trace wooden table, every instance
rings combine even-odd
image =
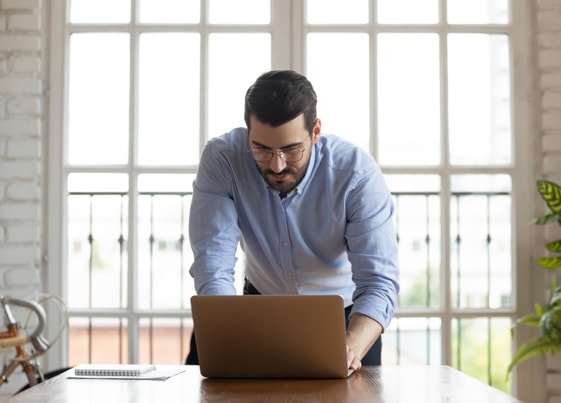
[[[197,366],[182,366],[183,372],[166,380],[76,379],[67,378],[72,374],[71,370],[10,398],[8,402],[42,403],[133,402],[147,403],[190,402],[344,402],[426,403],[447,402],[503,403],[520,401],[448,366],[396,366],[364,367],[346,379],[323,380],[278,380],[208,379],[201,376]]]

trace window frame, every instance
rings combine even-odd
[[[533,296],[540,291],[520,292],[517,284],[530,284],[532,236],[526,225],[532,218],[533,198],[526,190],[533,184],[533,160],[539,158],[531,132],[535,134],[537,124],[532,120],[533,102],[538,96],[527,71],[533,71],[531,44],[531,6],[521,1],[510,1],[511,23],[507,26],[485,27],[491,32],[506,32],[510,37],[513,163],[509,166],[495,167],[455,167],[448,164],[446,155],[442,156],[442,166],[414,168],[408,167],[382,167],[385,174],[434,173],[444,178],[442,185],[442,200],[450,200],[450,176],[457,173],[507,173],[512,179],[512,215],[513,309],[503,313],[513,318],[521,316],[532,304]],[[45,224],[45,255],[49,264],[43,279],[50,293],[65,296],[67,292],[65,281],[66,273],[66,195],[65,178],[68,171],[65,162],[58,157],[66,153],[66,121],[67,101],[66,96],[68,65],[67,29],[64,23],[68,11],[64,0],[53,0],[49,7],[49,64],[48,120],[46,124],[49,140],[45,147],[45,164],[48,176],[44,210]],[[271,30],[273,48],[271,64],[274,68],[289,68],[305,72],[306,33],[350,29],[345,26],[309,26],[305,24],[305,0],[271,0],[272,25]],[[449,247],[443,245],[441,290],[443,298],[442,363],[450,365],[451,328],[443,323],[450,323],[455,313],[447,308],[450,304],[449,273],[445,269],[450,267]],[[516,368],[513,381],[513,392],[522,397],[523,390],[529,390],[536,373],[526,367]],[[68,340],[65,335],[47,358],[49,368],[66,366],[68,358],[66,348]],[[376,158],[376,72],[371,68],[371,126],[372,138],[370,151]],[[136,201],[138,194],[136,183],[138,173],[152,170],[140,169],[130,174],[129,201],[130,211],[137,211]],[[379,32],[402,32],[412,27],[403,25],[380,26],[375,24],[367,29],[373,38]],[[135,247],[137,242],[133,224],[129,225],[129,268],[136,265]],[[206,108],[201,106],[200,147],[207,141]],[[201,68],[201,105],[205,105],[205,96],[208,90],[206,70]],[[194,173],[197,166],[180,168],[156,169],[153,172],[169,172]],[[457,32],[480,32],[481,27],[476,25],[454,26]],[[441,102],[445,104],[447,88],[443,68],[441,73]],[[442,220],[441,229],[443,240],[450,232],[449,220]],[[523,332],[515,336],[514,345],[519,345],[530,336]],[[446,65],[446,46],[441,42],[441,65]],[[135,360],[134,350],[138,347],[133,341],[129,346],[129,358]],[[421,25],[414,29],[434,32],[434,25]],[[371,66],[375,64],[375,41],[371,41]],[[446,113],[441,114],[442,131],[447,129]],[[93,167],[81,167],[77,171],[83,172],[96,171]],[[375,8],[370,6],[370,21],[375,21]],[[203,27],[203,42],[208,41],[208,31]],[[449,216],[449,209],[443,206],[442,217]],[[209,58],[203,45],[202,60]],[[441,21],[445,12],[445,6],[440,6]],[[134,275],[129,278],[129,287],[135,283]],[[407,317],[407,313],[398,312],[395,317]],[[440,138],[446,151],[445,135]],[[134,84],[130,95],[134,98]]]

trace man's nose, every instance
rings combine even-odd
[[[284,156],[280,150],[276,150],[275,152],[274,150],[273,156],[270,161],[270,168],[276,173],[280,173],[287,165],[285,159],[284,161]]]

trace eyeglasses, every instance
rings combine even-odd
[[[251,151],[255,160],[259,162],[267,162],[271,160],[276,153],[286,162],[297,162],[302,159],[305,148],[299,146],[291,146],[280,149],[274,150],[269,149],[261,147],[251,147]]]

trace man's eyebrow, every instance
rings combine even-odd
[[[301,142],[297,142],[285,145],[281,147],[279,147],[279,149],[283,149],[293,147],[298,146],[303,144],[303,141],[299,141]],[[258,147],[265,148],[270,150],[273,149],[269,147],[258,142],[254,140],[251,141],[253,145]]]

